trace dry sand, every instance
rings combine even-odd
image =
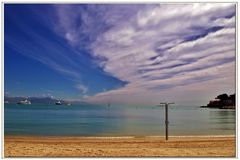
[[[203,137],[169,137],[169,141],[165,141],[164,137],[51,137],[29,136],[5,136],[4,141],[4,156],[7,157],[141,157],[145,156],[150,157],[162,157],[166,156],[169,157],[188,156],[193,157],[200,156],[213,157],[235,157],[235,137],[231,136],[209,137],[211,136]]]

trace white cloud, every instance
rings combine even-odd
[[[54,98],[54,96],[50,93],[44,93],[40,96],[43,97],[47,97]]]
[[[190,97],[196,100],[201,96],[205,98],[211,94],[217,94],[218,91],[234,91],[234,80],[235,72],[234,68],[235,48],[235,5],[230,3],[194,3],[192,4],[166,4],[143,6],[145,5],[136,5],[133,12],[127,12],[131,7],[114,5],[103,12],[99,13],[103,6],[91,5],[88,8],[88,12],[96,12],[100,14],[97,18],[88,13],[81,15],[84,22],[80,28],[73,27],[72,22],[67,23],[66,17],[62,19],[65,33],[74,33],[78,38],[66,37],[72,43],[72,39],[77,39],[75,42],[81,46],[83,32],[86,33],[93,37],[89,47],[91,49],[93,57],[104,57],[104,61],[99,62],[99,66],[106,72],[119,79],[129,83],[122,88],[103,92],[87,99],[92,102],[103,102],[110,98],[116,102],[152,102],[156,103],[160,98],[187,99]],[[77,16],[84,11],[80,11],[73,15],[73,20]],[[104,26],[108,29],[96,28],[96,25]],[[98,31],[91,35],[94,28]],[[179,92],[187,95],[183,95],[179,96]],[[201,87],[206,84],[209,87]],[[198,91],[201,93],[195,93],[192,91]],[[100,23],[93,23],[94,20]],[[119,12],[120,8],[123,12]]]
[[[82,94],[86,94],[88,91],[88,87],[81,84],[79,84],[78,83],[77,88]]]

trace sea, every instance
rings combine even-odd
[[[30,105],[4,104],[4,135],[27,135],[50,136],[165,136],[165,111],[164,107],[155,106],[117,105],[89,105],[85,104],[68,106],[66,105],[40,105],[32,104]],[[169,128],[169,136],[192,136],[215,135],[235,135],[236,128],[236,115],[235,110],[229,109],[219,109],[201,108],[198,106],[179,106],[173,105],[168,108]]]

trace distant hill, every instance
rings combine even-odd
[[[49,97],[27,97],[29,98],[23,97],[11,97],[5,96],[4,98],[4,102],[13,103],[15,104],[20,101],[23,100],[27,99],[27,100],[31,101],[32,104],[54,104],[60,99],[56,99]],[[60,100],[62,104],[68,104],[66,103],[77,104],[88,104],[88,103],[81,101],[72,101],[64,100]]]
[[[225,92],[224,94],[218,95],[214,100],[208,101],[210,102],[206,105],[208,106],[200,106],[203,108],[213,108],[228,109],[235,109],[236,107],[236,103],[235,94],[229,95],[228,96]]]
[[[27,97],[29,98],[23,97],[6,97],[5,95],[4,99],[5,103],[7,101],[10,103],[16,103],[20,101],[21,100],[27,99],[31,101],[32,104],[55,104],[55,102],[59,100],[55,99],[54,99],[50,97]]]

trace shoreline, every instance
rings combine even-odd
[[[23,136],[5,135],[4,140],[4,153],[5,157],[202,157],[200,156],[209,157],[233,157],[236,155],[235,151],[236,139],[235,135],[229,135],[187,136],[170,136],[168,141],[165,140],[165,136],[128,136],[102,137],[77,136],[73,137],[67,136]]]
[[[29,137],[35,138],[33,137],[38,138],[38,137],[47,138],[94,138],[99,139],[103,138],[104,139],[111,138],[115,139],[113,138],[165,138],[165,135],[146,135],[148,136],[143,135],[139,135],[133,136],[135,135],[123,136],[108,136],[104,135],[92,136],[71,135],[13,135],[9,134],[11,135],[4,135],[4,137],[26,137],[31,138]],[[192,138],[196,137],[202,138],[207,137],[205,138],[216,137],[237,137],[234,135],[231,134],[227,135],[172,135],[168,135],[169,138]]]

